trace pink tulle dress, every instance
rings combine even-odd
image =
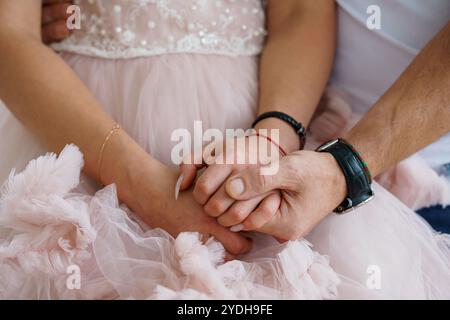
[[[0,179],[5,181],[1,190],[0,207],[0,298],[43,299],[337,299],[419,298],[440,299],[450,298],[450,242],[448,237],[436,233],[410,209],[380,185],[375,184],[376,199],[351,214],[340,216],[331,214],[307,238],[280,244],[266,234],[248,234],[255,239],[253,251],[237,260],[224,262],[224,248],[213,238],[203,245],[197,233],[182,233],[175,239],[162,230],[144,227],[125,206],[119,203],[114,185],[90,193],[91,185],[80,175],[84,158],[76,146],[68,145],[59,156],[48,153],[17,121],[5,107],[0,108]],[[193,130],[194,120],[201,120],[205,129],[248,128],[255,116],[257,100],[257,66],[264,39],[264,2],[257,0],[135,0],[123,1],[91,0],[78,2],[83,16],[81,27],[68,39],[54,46],[99,100],[109,114],[153,156],[169,166],[172,146],[171,133],[178,128]],[[340,121],[326,121],[330,113],[323,112],[316,117],[315,138],[319,141],[338,133],[332,126]],[[345,104],[333,103],[339,115],[345,114]]]

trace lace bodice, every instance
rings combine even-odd
[[[65,41],[53,45],[53,49],[107,58],[128,58],[155,55],[169,53],[202,53],[232,55],[255,55],[260,53],[265,37],[265,26],[264,0],[79,0],[75,3],[80,6],[81,16],[81,28],[77,30]]]

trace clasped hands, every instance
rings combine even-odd
[[[308,151],[298,151],[283,157],[278,153],[270,153],[270,164],[277,170],[268,174],[262,174],[261,168],[266,167],[267,163],[262,164],[258,157],[260,153],[257,149],[250,147],[248,142],[241,144],[244,148],[235,148],[214,154],[215,162],[192,164],[192,156],[179,167],[183,177],[180,190],[185,190],[193,185],[193,197],[203,208],[206,214],[217,219],[218,223],[234,232],[245,231],[256,231],[272,235],[280,241],[289,240],[295,240],[306,235],[344,199],[347,192],[345,178],[336,161],[331,154]],[[249,164],[248,159],[255,158],[256,153],[257,163]],[[243,163],[236,161],[240,156],[248,161]],[[196,179],[198,171],[204,168],[204,172]],[[236,147],[238,139],[248,139],[248,137],[234,138]],[[258,141],[265,138],[258,136]]]

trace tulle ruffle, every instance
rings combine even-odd
[[[67,146],[58,158],[52,153],[32,161],[21,174],[12,173],[2,189],[0,208],[0,298],[43,299],[59,299],[76,298],[92,299],[113,298],[132,299],[191,298],[244,299],[329,299],[337,297],[337,287],[340,281],[330,266],[327,258],[313,251],[310,244],[303,240],[280,245],[273,241],[267,246],[247,259],[224,262],[224,250],[221,244],[212,239],[203,244],[197,233],[182,233],[175,239],[161,229],[143,231],[137,223],[131,219],[127,208],[119,206],[114,186],[109,186],[92,196],[83,193],[79,183],[80,171],[83,163],[82,156],[75,146]],[[70,281],[73,276],[70,271],[73,266],[80,271],[79,288],[70,288]]]
[[[308,237],[310,243],[305,240],[291,241],[281,245],[268,236],[253,234],[255,249],[240,260],[224,262],[224,248],[213,238],[202,244],[197,233],[182,233],[175,239],[161,229],[144,230],[133,218],[132,212],[118,202],[114,186],[109,186],[92,196],[87,194],[79,183],[82,156],[75,146],[67,146],[58,158],[52,153],[32,161],[21,174],[12,173],[2,188],[0,203],[0,298],[45,299],[249,299],[422,298],[442,299],[450,297],[450,242],[448,237],[434,233],[421,219],[380,187],[376,186],[377,199],[353,214],[327,217]],[[379,287],[373,288],[368,285],[372,266],[380,271]],[[70,287],[73,276],[71,270],[79,270],[79,287]]]

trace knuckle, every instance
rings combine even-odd
[[[220,224],[227,227],[235,225],[241,222],[244,218],[240,212],[233,209],[230,209],[223,215],[218,219],[219,224]]]
[[[254,215],[250,216],[246,225],[248,228],[254,230],[262,228],[267,221],[268,220],[266,215],[261,210],[256,214],[259,216]]]
[[[235,221],[240,222],[244,215],[243,215],[242,211],[234,209],[230,209],[228,213],[229,217]]]
[[[195,187],[195,191],[198,195],[203,196],[207,196],[209,193],[211,189],[209,184],[207,181],[203,180],[199,180],[196,185]]]
[[[212,216],[216,216],[220,215],[223,211],[223,203],[222,205],[221,201],[215,200],[211,200],[205,205],[204,209],[206,212],[207,213]]]

